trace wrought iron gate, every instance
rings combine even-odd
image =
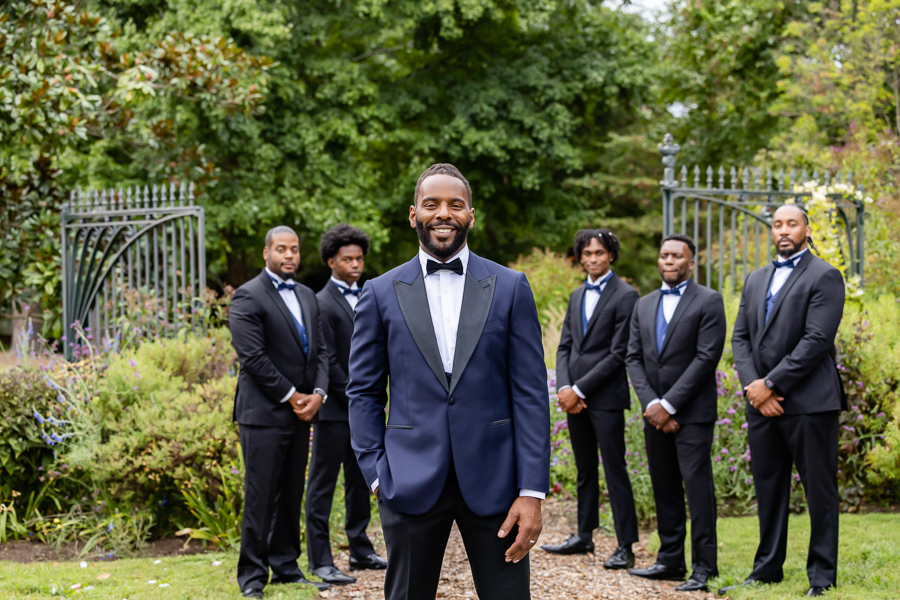
[[[683,165],[676,178],[676,156],[681,147],[667,133],[659,149],[663,156],[664,178],[660,183],[663,196],[663,236],[678,232],[691,236],[697,244],[694,276],[697,281],[720,291],[729,287],[733,293],[741,288],[746,275],[772,259],[771,217],[776,209],[790,199],[802,206],[810,194],[804,191],[795,191],[795,185],[811,180],[820,180],[820,174],[814,171],[810,177],[804,169],[798,178],[795,170],[762,173],[760,168],[730,168],[728,174],[721,165],[716,172],[710,165],[703,171],[698,165],[690,169]],[[865,211],[863,202],[845,199],[842,194],[831,195],[841,231],[841,248],[850,276],[863,276]],[[852,173],[831,173],[827,171],[821,176],[825,186],[844,182],[852,185]],[[692,174],[692,186],[688,181]],[[701,178],[705,174],[705,185]]]
[[[196,325],[195,309],[204,288],[206,268],[203,208],[194,204],[194,185],[148,187],[72,193],[61,214],[62,228],[63,312],[66,357],[71,359],[80,329],[92,344],[113,347],[122,328],[129,325],[130,313],[136,306],[150,316],[143,325],[151,330],[144,333],[172,336],[180,327]]]

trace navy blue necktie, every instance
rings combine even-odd
[[[308,354],[308,338],[306,329],[302,323],[288,310],[294,322],[300,338],[302,349],[304,354]],[[285,282],[286,281],[279,282],[270,276],[269,277],[272,281],[277,284],[277,290],[279,291],[286,290],[293,291],[299,284],[293,281]]]

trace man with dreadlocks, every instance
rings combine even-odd
[[[760,524],[760,542],[749,578],[740,585],[781,582],[786,554],[792,463],[796,465],[806,495],[811,523],[807,568],[810,586],[807,596],[820,596],[836,584],[838,539],[839,497],[837,479],[839,412],[846,409],[846,398],[836,366],[835,338],[842,316],[845,293],[841,271],[810,253],[810,231],[808,215],[797,205],[785,205],[775,211],[772,221],[772,238],[780,259],[750,274],[745,281],[732,340],[733,355],[747,399],[748,433]],[[718,591],[723,595],[730,587]]]

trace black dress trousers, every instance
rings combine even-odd
[[[811,525],[807,570],[810,587],[828,587],[836,584],[840,500],[837,482],[839,411],[829,411],[820,413],[766,417],[748,412],[748,431],[760,526],[760,542],[750,577],[765,582],[780,582],[783,577],[783,564],[786,557],[792,462],[796,465],[805,492]]]
[[[567,414],[567,420],[577,471],[578,533],[586,540],[592,538],[592,532],[599,527],[599,508],[600,498],[597,451],[599,447],[618,543],[622,547],[638,542],[638,526],[633,491],[625,462],[625,419],[623,410],[587,410],[575,414]]]
[[[345,421],[320,420],[314,427],[312,453],[306,502],[307,538],[310,570],[334,565],[329,536],[329,519],[340,468],[344,467],[345,527],[351,556],[357,559],[363,559],[376,552],[366,533],[366,528],[370,521],[370,492],[350,444],[350,424]]]
[[[660,545],[657,562],[675,568],[685,568],[685,550],[686,527],[685,494],[690,513],[691,523],[692,572],[713,577],[718,574],[717,565],[716,505],[710,454],[714,429],[714,423],[684,424],[676,434],[666,434],[645,422],[644,429],[648,460],[657,513],[657,522]]]
[[[262,589],[269,580],[269,567],[272,571],[272,583],[302,575],[297,561],[300,555],[300,514],[309,449],[310,423],[298,421],[294,424],[284,427],[274,427],[239,425],[239,433],[245,468],[244,483],[244,502],[241,545],[238,567],[238,582],[240,589],[255,588]]]
[[[379,509],[387,547],[388,561],[385,583],[385,600],[418,600],[435,598],[439,582],[444,554],[454,520],[462,536],[472,572],[477,594],[480,600],[530,600],[530,576],[529,555],[517,563],[505,562],[505,553],[513,543],[518,533],[518,527],[514,526],[505,538],[499,538],[497,534],[506,517],[506,513],[479,517],[467,507],[460,491],[454,468],[451,466],[446,484],[435,506],[422,515],[411,515],[394,511],[379,500]]]

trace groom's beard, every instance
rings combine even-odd
[[[433,222],[427,227],[416,219],[416,230],[421,243],[430,254],[442,260],[446,260],[456,254],[462,247],[465,243],[471,222],[471,218],[465,227],[459,227],[455,222]],[[428,229],[433,227],[450,228],[455,229],[455,233],[448,242],[441,243],[435,242],[431,237]]]

